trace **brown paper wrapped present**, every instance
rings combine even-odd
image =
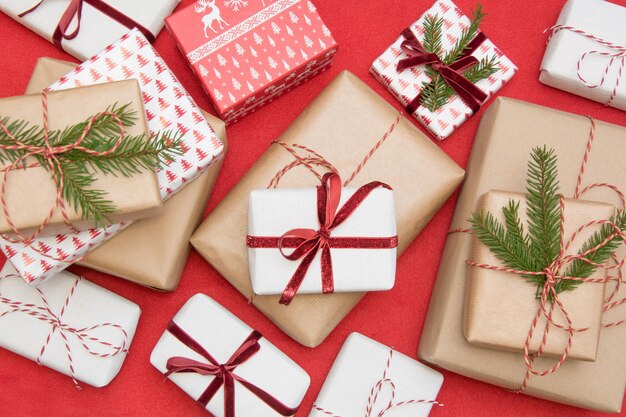
[[[130,104],[130,109],[135,111],[138,117],[134,125],[125,128],[125,135],[145,135],[149,137],[141,94],[138,84],[135,80],[126,81],[47,94],[48,126],[50,131],[61,130],[69,126],[82,122],[116,104],[120,105]],[[5,196],[10,218],[17,229],[24,233],[35,230],[43,224],[51,209],[56,207],[44,233],[53,234],[66,229],[61,208],[56,206],[57,187],[50,173],[40,165],[32,168],[12,170],[2,175],[7,175]],[[93,173],[96,180],[91,187],[105,192],[105,199],[109,200],[116,209],[108,218],[113,222],[117,222],[156,215],[163,211],[156,174],[153,170],[142,170],[142,172],[129,177]],[[41,93],[0,99],[0,117],[9,117],[12,121],[23,120],[32,125],[43,127],[43,105]],[[65,202],[67,218],[77,229],[85,229],[90,227],[95,223],[89,219],[83,219],[82,214]],[[0,232],[8,232],[12,230],[3,211],[0,211]],[[4,168],[10,165],[6,162]]]
[[[337,169],[345,181],[375,145],[399,119],[397,125],[349,184],[358,186],[377,179],[393,186],[396,206],[398,238],[398,254],[402,253],[463,179],[464,172],[435,145],[395,110],[354,75],[344,70],[278,139],[291,148],[296,144],[307,147],[321,155]],[[252,190],[266,188],[277,172],[295,161],[294,156],[283,147],[275,142],[267,150],[193,235],[192,244],[220,273],[246,297],[252,297],[246,246],[248,203],[248,196]],[[363,293],[339,293],[331,295],[297,295],[289,306],[279,305],[279,296],[256,296],[252,303],[287,334],[305,346],[314,347],[320,344],[357,303],[363,297]],[[304,166],[297,166],[285,174],[280,181],[280,187],[299,187],[317,185],[320,181]],[[295,148],[300,154],[303,148]]]
[[[469,267],[465,299],[464,334],[470,344],[523,353],[530,327],[541,305],[536,296],[537,285],[520,275],[476,267]],[[581,283],[577,289],[560,293],[559,298],[576,328],[587,330],[575,334],[568,358],[592,361],[596,359],[606,282],[594,283]],[[564,235],[567,240],[580,227],[594,220],[608,220],[616,212],[612,205],[566,198],[564,207],[565,231]],[[520,219],[525,226],[527,219],[526,212],[527,204],[525,194],[498,191],[490,191],[482,195],[477,210],[492,213],[496,220],[504,224],[503,208],[512,200],[519,203]],[[561,356],[568,341],[568,333],[552,326],[543,349],[545,356]],[[473,237],[470,260],[481,264],[503,266],[494,253],[477,238]],[[601,225],[594,225],[583,230],[575,239],[565,254],[576,255],[588,238],[601,229]],[[530,353],[535,353],[541,344],[547,319],[542,316],[530,342]],[[553,319],[561,326],[567,326],[567,320],[557,311]],[[599,268],[590,278],[604,278],[607,272]]]
[[[468,176],[458,201],[451,229],[468,228],[467,219],[476,208],[481,196],[491,190],[524,191],[528,158],[532,148],[545,145],[555,150],[558,160],[560,188],[565,197],[573,197],[590,135],[591,122],[588,118],[551,109],[512,99],[498,98],[483,116],[467,168]],[[448,236],[419,348],[419,357],[428,362],[457,373],[510,389],[520,388],[526,373],[526,368],[522,354],[479,347],[468,343],[463,333],[463,315],[468,267],[465,262],[471,257],[471,236],[463,233],[455,233]],[[626,332],[623,327],[602,328],[595,362],[568,360],[555,373],[542,377],[531,377],[524,393],[542,398],[585,408],[615,413],[621,409],[626,383],[626,356],[623,351],[626,344]],[[626,128],[596,121],[596,127],[580,190],[594,183],[609,183],[626,190],[626,170],[624,170]],[[584,194],[584,200],[604,202],[619,207],[621,202],[609,188],[595,188]],[[602,320],[604,324],[625,318],[626,310],[617,308],[604,313]],[[536,368],[551,367],[555,359],[542,357],[535,361]],[[626,294],[623,287],[614,299],[624,298]],[[625,251],[621,247],[617,256],[624,256]]]
[[[87,255],[78,264],[132,281],[158,290],[173,291],[178,285],[191,248],[189,240],[193,232],[200,222],[223,162],[223,158],[211,166],[191,183],[163,204],[163,212],[160,216],[139,220]],[[39,58],[27,88],[27,93],[34,93],[42,90],[55,81],[72,70],[76,64],[49,58]],[[224,144],[226,153],[226,134],[224,122],[211,115],[203,113]]]

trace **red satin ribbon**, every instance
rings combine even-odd
[[[398,61],[397,70],[400,71],[412,67],[422,65],[431,65],[463,101],[474,113],[479,110],[482,102],[487,98],[487,94],[465,78],[462,74],[463,71],[479,62],[478,59],[471,55],[474,51],[479,46],[486,40],[486,36],[481,32],[472,40],[460,58],[453,63],[449,65],[444,64],[438,56],[434,53],[426,51],[410,28],[406,28],[401,35],[406,39],[402,42],[401,48],[409,57]],[[411,114],[415,112],[421,105],[421,94],[409,102],[405,108]]]
[[[184,357],[172,357],[168,359],[166,366],[168,370],[165,374],[166,378],[175,373],[197,373],[201,375],[211,375],[216,376],[197,400],[204,408],[210,402],[220,388],[224,386],[224,417],[235,417],[235,380],[242,385],[279,414],[286,417],[294,415],[298,408],[290,408],[268,393],[250,382],[234,373],[235,369],[249,359],[260,350],[259,340],[263,337],[259,332],[253,331],[250,335],[232,355],[226,363],[221,364],[199,343],[175,323],[171,321],[168,325],[167,329],[171,334],[188,347],[208,360],[208,363],[199,361]]]
[[[322,289],[324,294],[334,293],[334,281],[332,267],[331,248],[380,249],[384,249],[397,247],[397,236],[384,238],[342,237],[331,237],[332,231],[347,219],[374,189],[381,187],[392,189],[388,185],[377,181],[369,183],[359,188],[343,206],[338,210],[341,194],[341,179],[336,173],[326,173],[322,179],[322,185],[317,188],[317,207],[320,229],[293,229],[287,232],[280,237],[265,237],[247,236],[247,246],[253,248],[278,248],[283,256],[290,260],[302,260],[286,287],[280,299],[281,304],[288,305],[293,299],[303,281],[310,266],[318,251],[322,249],[321,260]],[[292,253],[287,254],[282,250],[286,248],[295,248]]]
[[[102,0],[71,0],[66,10],[59,21],[53,35],[53,43],[62,50],[62,39],[70,40],[76,38],[80,30],[83,2],[88,4],[129,29],[136,28],[141,31],[150,42],[154,42],[155,36],[147,29],[140,24],[111,6]],[[36,10],[42,4],[47,0],[41,0],[36,5],[18,15],[21,18]],[[72,32],[68,34],[69,26],[76,17],[76,29]]]

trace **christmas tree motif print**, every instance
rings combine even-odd
[[[210,28],[214,33],[218,33],[216,29],[213,26],[216,21],[219,26],[219,30],[223,30],[225,26],[230,26],[221,16],[220,10],[215,3],[216,3],[216,0],[199,0],[195,8],[195,13],[204,13],[209,8],[209,12],[204,15],[201,20],[204,25],[204,33],[206,38],[210,38],[207,31]]]

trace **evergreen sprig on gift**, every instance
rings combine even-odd
[[[431,65],[426,65],[426,74],[432,81],[423,82],[421,92],[421,104],[432,112],[448,103],[449,98],[457,94]],[[486,15],[482,10],[480,3],[472,13],[472,17],[470,25],[462,31],[461,37],[457,41],[452,49],[446,52],[440,60],[446,65],[450,65],[459,59],[479,32],[480,25]],[[423,46],[426,52],[431,52],[441,57],[442,53],[443,17],[427,15],[424,20],[423,28],[424,32]],[[495,56],[482,58],[479,63],[467,69],[463,74],[465,78],[474,83],[487,78],[499,70],[498,62]]]
[[[117,210],[114,204],[106,198],[106,191],[91,188],[95,180],[93,173],[98,172],[108,175],[129,177],[148,169],[155,169],[174,160],[175,156],[182,155],[182,144],[179,132],[160,132],[151,138],[147,138],[145,134],[139,135],[125,135],[119,147],[105,156],[92,155],[77,149],[73,149],[55,155],[60,164],[54,164],[54,172],[51,172],[58,188],[62,177],[63,185],[63,199],[85,219],[89,219],[95,222],[96,226],[101,226],[111,221],[109,216]],[[103,115],[95,120],[81,144],[82,147],[98,152],[104,152],[113,148],[117,141],[120,133],[118,124],[113,116]],[[0,118],[7,130],[16,140],[24,144],[39,147],[45,147],[44,132],[42,128],[22,120],[12,120],[8,117]],[[69,126],[62,130],[49,131],[48,136],[51,146],[56,147],[73,144],[83,133],[91,117],[83,122]],[[125,129],[134,125],[138,118],[137,112],[129,108],[129,104],[121,106],[113,105],[104,111],[117,115]],[[0,163],[7,166],[30,152],[26,150],[1,150],[0,155]],[[16,143],[0,129],[0,146],[12,146]],[[31,156],[44,168],[50,172],[50,167],[43,155],[36,154]]]
[[[533,149],[528,166],[528,175],[526,189],[527,214],[528,222],[526,231],[519,215],[519,201],[510,200],[507,206],[503,208],[504,224],[498,221],[492,213],[483,211],[473,212],[469,220],[473,233],[507,267],[521,271],[541,272],[556,260],[560,252],[560,232],[561,213],[557,163],[557,159],[554,150],[545,147]],[[620,244],[621,238],[615,235],[615,229],[606,223],[585,242],[577,254],[581,254],[599,245],[606,240],[611,238],[607,243],[585,256],[586,259],[600,265],[608,261]],[[589,278],[599,267],[580,259],[570,263],[561,275],[571,277]],[[574,289],[582,282],[574,280],[562,279],[555,284],[556,293]],[[541,295],[546,277],[542,275],[523,275],[527,280],[537,285],[537,298]],[[611,220],[621,231],[626,231],[626,211],[620,209]]]

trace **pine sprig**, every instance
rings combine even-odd
[[[155,169],[170,162],[178,155],[182,155],[182,142],[179,132],[158,132],[155,137],[150,139],[143,135],[125,136],[118,148],[103,156],[94,155],[75,149],[55,155],[59,163],[54,166],[54,176],[57,187],[63,182],[63,199],[85,219],[93,220],[98,227],[110,222],[109,216],[117,210],[112,202],[106,199],[106,192],[92,188],[95,181],[93,173],[98,172],[108,175],[129,177],[145,170]],[[80,146],[98,152],[104,152],[112,149],[118,140],[120,133],[120,127],[114,117],[106,115],[96,119]],[[7,117],[0,119],[17,141],[31,146],[44,147],[44,129],[21,120],[14,120]],[[73,144],[80,138],[91,118],[63,129],[47,132],[51,146],[56,147]],[[116,114],[124,129],[134,125],[138,118],[137,113],[127,104],[122,106],[112,105],[105,111]],[[0,164],[10,164],[29,152],[25,150],[1,150],[0,155]],[[12,146],[16,143],[0,129],[0,145]],[[50,166],[42,155],[33,155],[43,168],[50,171]]]
[[[426,65],[426,75],[430,78],[430,82],[423,82],[421,90],[421,104],[432,112],[447,104],[450,98],[457,94],[431,65]],[[470,25],[464,29],[461,36],[457,41],[452,49],[446,53],[442,60],[443,64],[450,65],[461,57],[478,33],[480,26],[486,15],[482,10],[480,3],[472,13],[472,19]],[[443,17],[427,15],[424,20],[424,38],[423,45],[425,50],[441,56],[442,48]],[[487,78],[500,70],[498,61],[495,56],[482,58],[479,63],[471,67],[464,72],[464,77],[473,83]]]

